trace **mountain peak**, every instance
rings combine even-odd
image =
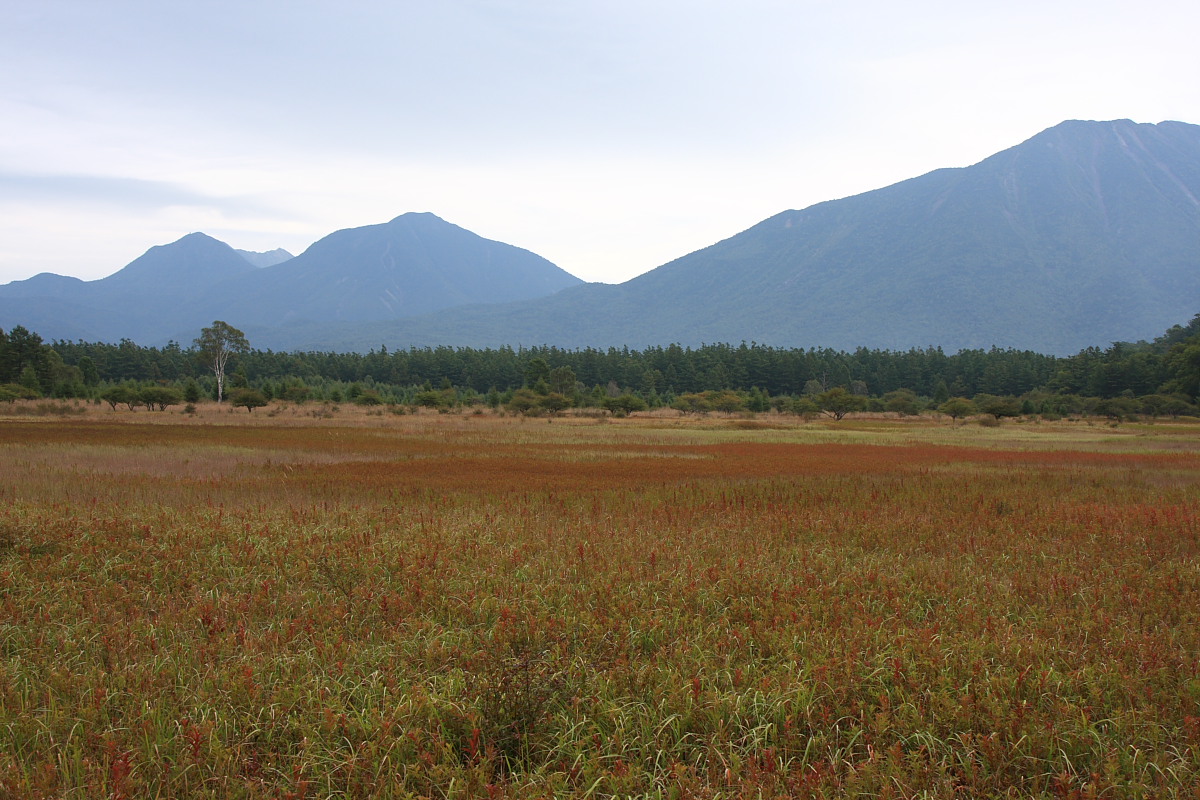
[[[1179,134],[1188,135],[1189,128],[1193,136],[1200,126],[1169,120],[1156,123],[1141,123],[1128,119],[1102,120],[1080,120],[1076,119],[1061,122],[1036,134],[1020,144],[1008,150],[1015,150],[1031,142],[1068,141],[1078,144],[1109,138],[1121,139],[1125,137],[1159,137]]]
[[[99,282],[109,287],[126,287],[134,285],[170,287],[182,291],[208,285],[216,280],[253,270],[252,266],[229,245],[202,232],[192,232],[171,243],[152,247],[144,254],[119,271]]]
[[[405,222],[416,222],[420,221],[429,222],[434,222],[446,224],[453,224],[447,222],[435,214],[430,212],[406,212],[390,220],[388,224],[393,224]]]
[[[234,303],[246,315],[255,314],[272,325],[294,320],[341,321],[380,321],[436,311],[458,305],[524,300],[543,296],[582,282],[540,256],[515,246],[489,240],[427,212],[409,212],[384,223],[340,230],[320,239],[295,259],[259,272],[246,293]]]
[[[934,345],[950,350],[999,346],[1061,354],[1113,341],[1149,338],[1200,309],[1200,202],[1200,126],[1171,122],[1149,125],[1126,120],[1090,121],[1066,121],[970,167],[938,170],[880,189],[779,214],[717,244],[678,259],[615,287],[585,286],[514,306],[453,310],[373,329],[371,339],[398,344],[496,345],[543,341],[565,347],[643,346],[749,341],[778,346],[904,349]],[[323,346],[348,346],[349,337]]]
[[[183,236],[172,244],[190,243],[223,244],[224,243],[202,232],[192,232]]]

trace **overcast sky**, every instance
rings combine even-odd
[[[47,271],[93,279],[112,273],[151,247],[200,230],[241,249],[300,251],[334,230],[386,221],[407,211],[428,211],[481,235],[532,250],[585,280],[619,282],[732,235],[776,213],[881,187],[940,167],[968,166],[1065,119],[1200,120],[1200,2],[1021,1],[991,2],[612,0],[252,0],[179,2],[115,0],[5,0],[0,27],[0,283]]]

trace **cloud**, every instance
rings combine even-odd
[[[233,243],[251,249],[273,249],[284,241],[292,248],[309,243],[315,236],[296,235],[284,240],[277,233],[296,226],[292,213],[279,207],[278,198],[240,186],[206,191],[185,182],[87,174],[50,174],[0,169],[0,282],[24,278],[43,271],[92,279],[111,274],[150,246],[169,242],[197,229],[233,238]]]
[[[0,201],[35,202],[71,202],[122,206],[133,209],[153,209],[176,205],[202,205],[211,203],[214,199],[182,186],[168,182],[90,175],[44,175],[0,172]]]
[[[1197,50],[1189,42],[1200,21],[1200,5],[1151,0],[1135,5],[1096,0],[1083,16],[1074,5],[1019,0],[1001,7],[934,0],[913,3],[747,0],[743,3],[519,0],[464,0],[454,3],[211,0],[201,4],[17,0],[0,36],[0,282],[41,269],[80,275],[115,269],[146,247],[199,229],[253,251],[283,246],[295,252],[335,228],[382,222],[408,210],[428,210],[478,233],[528,248],[589,279],[620,280],[735,232],[773,213],[887,185],[940,167],[969,165],[1066,118],[1200,121]]]
[[[227,214],[257,214],[278,212],[258,199],[245,196],[222,196],[201,192],[179,183],[133,178],[79,174],[38,174],[0,171],[0,204],[90,206],[141,213],[152,212],[174,207],[217,208]]]

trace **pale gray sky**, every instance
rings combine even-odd
[[[323,0],[104,0],[6,0],[0,24],[0,283],[47,271],[93,279],[114,272],[150,247],[199,230],[246,250],[288,249],[295,253],[334,230],[386,221],[406,211],[428,211],[486,237],[530,249],[586,280],[619,282],[740,231],[780,211],[865,191],[946,166],[966,166],[1066,119],[1200,120],[1200,4],[1178,0],[975,3],[928,1],[484,0],[327,2]]]

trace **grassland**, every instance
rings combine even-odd
[[[0,797],[847,797],[1197,797],[1200,778],[1200,426],[1011,423],[995,428],[931,421],[638,418],[532,420],[481,415],[311,415],[294,408],[271,415],[119,413],[0,420]]]

